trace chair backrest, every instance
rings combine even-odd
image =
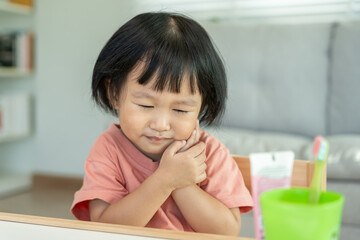
[[[291,186],[296,187],[309,187],[311,183],[314,167],[314,163],[306,160],[295,160],[294,162],[292,175]],[[251,193],[251,180],[250,161],[249,157],[233,155],[233,157],[239,168],[241,172],[244,179],[245,185]],[[326,166],[323,173],[322,189],[326,191]]]

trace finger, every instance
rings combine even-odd
[[[200,142],[198,143],[193,146],[188,150],[189,154],[190,154],[195,157],[199,156],[199,155],[205,151],[205,146],[204,142]]]
[[[207,164],[204,162],[200,165],[199,169],[199,173],[201,173],[205,172],[206,168],[207,168]]]
[[[196,144],[200,139],[200,129],[199,120],[197,120],[196,133]]]
[[[194,145],[196,136],[196,130],[194,130],[186,142],[185,146],[184,146],[177,152],[182,152],[188,149],[193,145]]]
[[[186,144],[177,152],[182,152],[186,150],[192,146],[193,145],[192,140],[194,138],[195,134],[195,129],[190,136],[186,141]]]
[[[199,166],[204,163],[205,163],[206,159],[206,155],[204,150],[203,152],[199,154],[199,155],[194,158],[194,159],[198,164]]]
[[[197,182],[195,183],[199,183],[203,181],[207,178],[206,172],[204,172],[198,176],[195,181]]]
[[[200,128],[199,121],[198,119],[194,130],[190,136],[187,141],[187,144],[178,152],[182,152],[188,149],[197,143],[198,143],[198,142],[200,138]]]
[[[164,152],[164,154],[168,154],[172,156],[176,154],[186,143],[186,141],[184,140],[180,141],[175,141],[167,147],[167,148]]]

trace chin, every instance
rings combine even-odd
[[[165,145],[161,146],[144,146],[144,148],[140,148],[143,150],[141,151],[147,154],[145,155],[152,156],[159,156],[161,157],[164,152],[169,146],[173,141]]]
[[[162,154],[147,153],[144,153],[146,156],[150,158],[154,161],[160,161],[160,160],[162,156]]]
[[[166,149],[166,147],[163,148],[158,150],[150,149],[143,150],[143,152],[147,154],[148,155],[162,155],[163,153]]]
[[[164,150],[151,152],[151,153],[149,154],[154,155],[162,156],[162,155],[164,152],[166,148]]]

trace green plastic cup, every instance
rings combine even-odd
[[[292,188],[290,189],[274,189],[263,193],[260,197],[260,201],[264,227],[265,239],[268,240],[334,240],[339,239],[342,212],[344,201],[344,197],[338,193],[330,192],[322,192],[320,196],[319,204],[310,204],[308,200],[309,198],[309,189]]]

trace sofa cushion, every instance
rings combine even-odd
[[[329,134],[352,133],[360,133],[360,96],[359,92],[360,88],[360,69],[359,65],[360,61],[360,49],[359,45],[360,41],[360,21],[355,22],[348,22],[339,24],[334,35],[331,62],[331,66],[329,90]]]
[[[358,181],[340,181],[328,180],[327,185],[327,189],[328,191],[332,191],[343,194],[345,198],[344,208],[343,210],[342,221],[343,223],[348,224],[360,225],[360,203],[359,205],[360,199],[360,182]]]
[[[327,77],[328,58],[327,54],[331,24],[325,24],[277,25],[269,24],[242,26],[238,24],[218,23],[204,25],[214,40],[224,58],[228,73],[229,97],[228,95],[227,110],[224,119],[224,126],[239,127],[256,130],[262,130],[284,132],[312,136],[325,133]]]
[[[229,150],[231,154],[247,156],[252,153],[264,152],[281,151],[285,151],[290,150],[294,152],[296,159],[304,159],[304,150],[306,150],[311,140],[305,137],[288,134],[265,132],[260,132],[236,128],[225,127],[217,128],[209,127],[204,129],[219,139]]]
[[[347,225],[342,224],[340,231],[340,238],[338,239],[351,240],[358,240],[360,235],[360,230],[359,226],[355,225],[351,225],[345,224]]]

